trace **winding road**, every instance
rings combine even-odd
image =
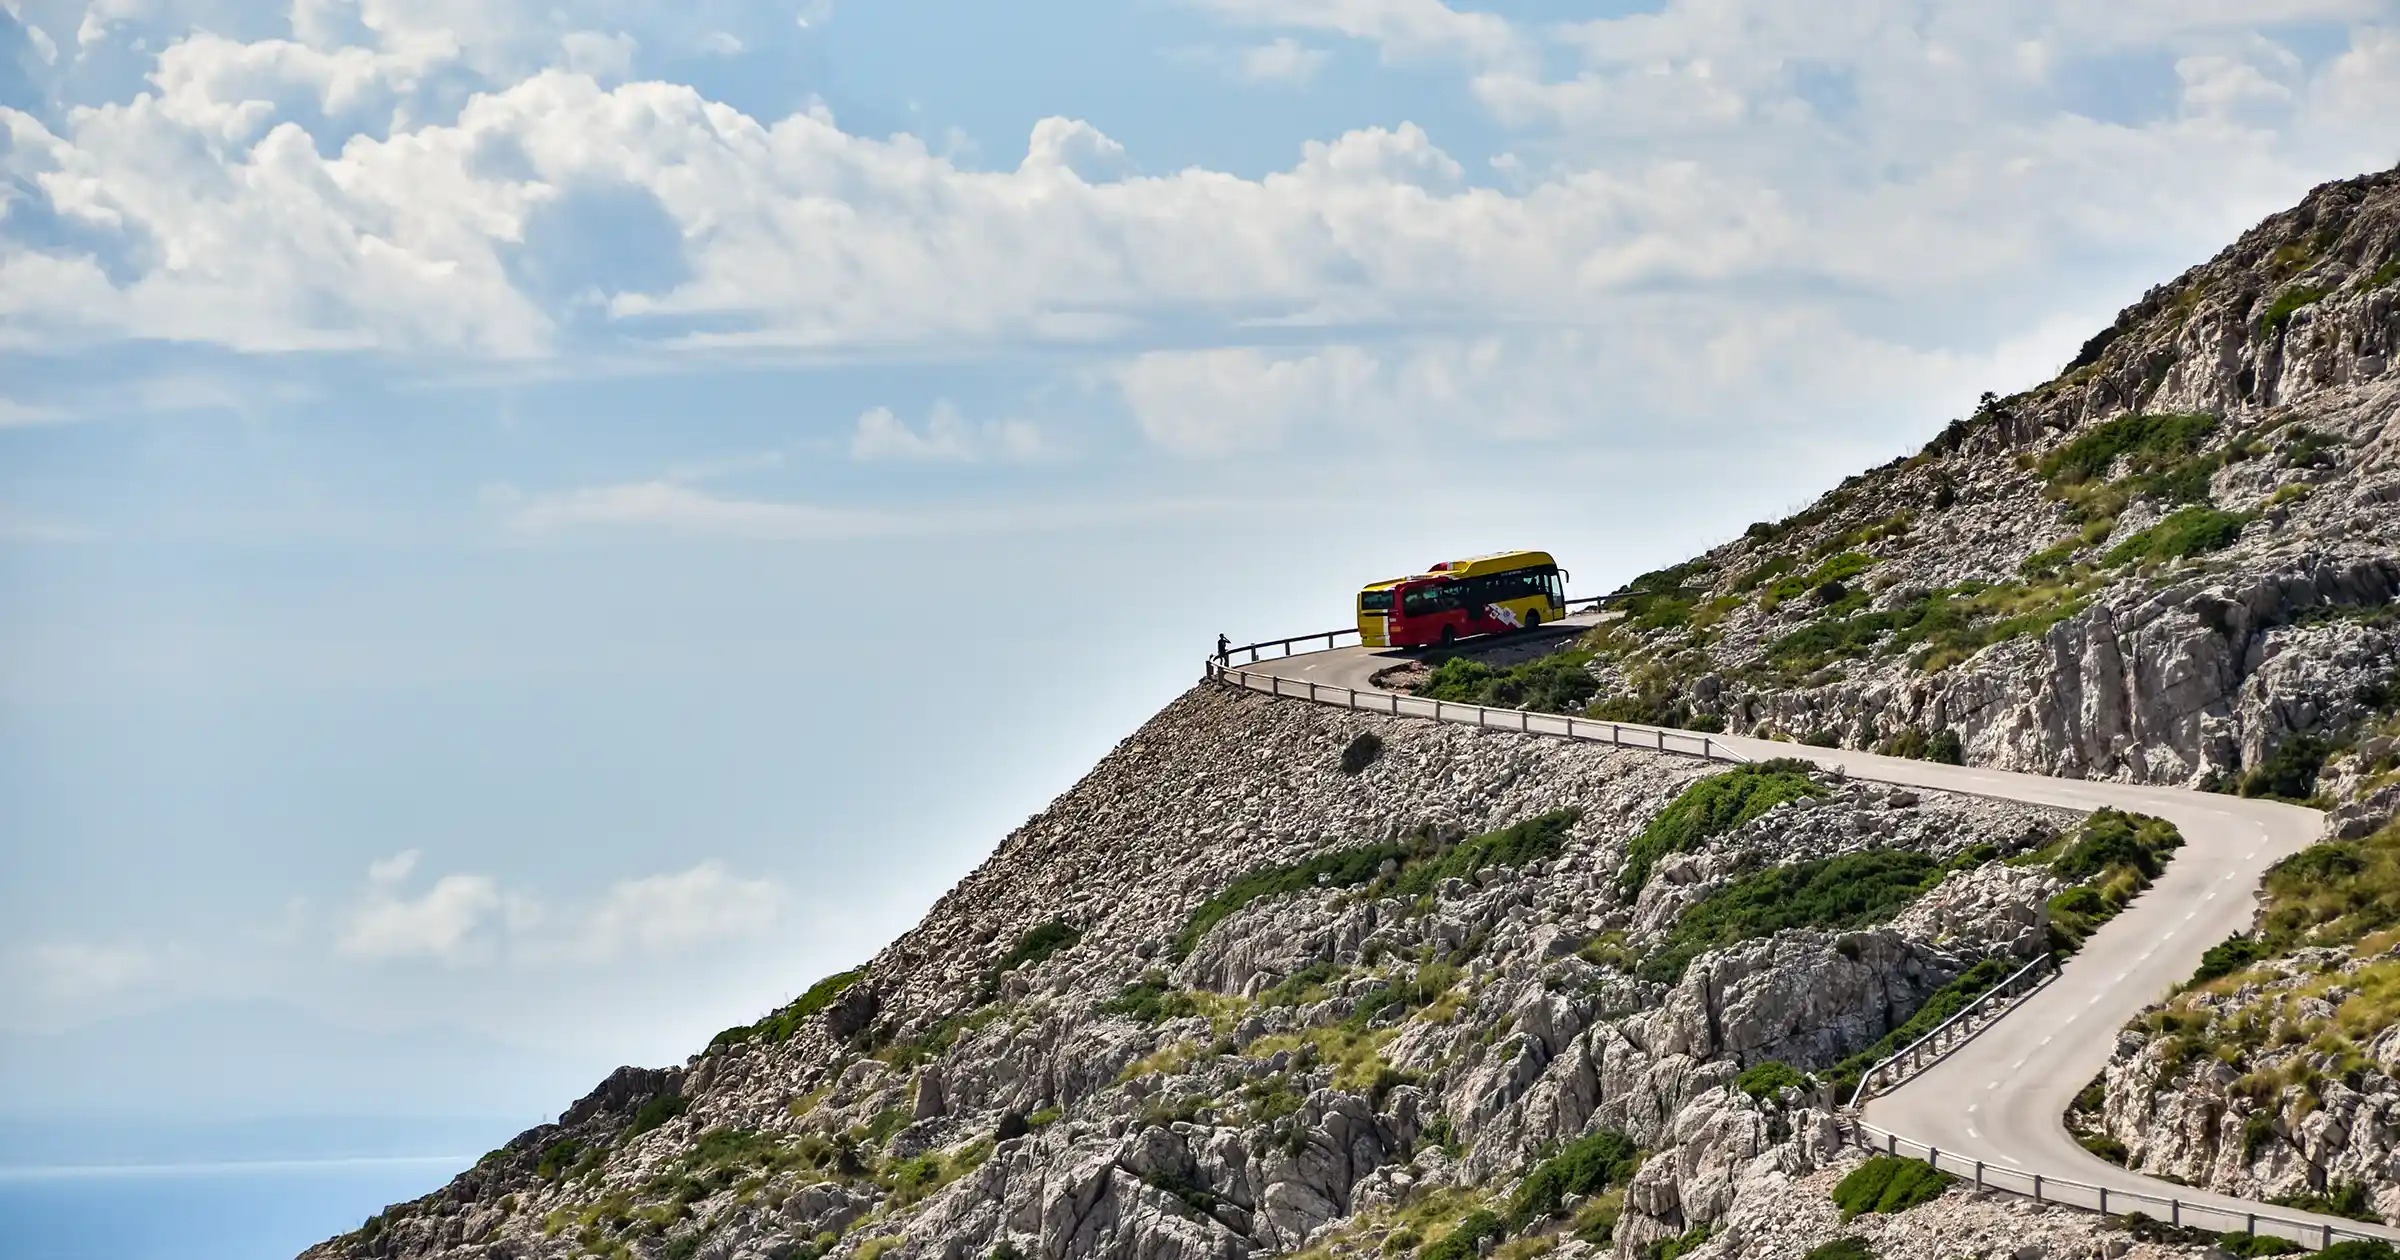
[[[2061,1118],[2074,1096],[2108,1063],[2120,1027],[2195,971],[2206,949],[2250,924],[2257,886],[2268,866],[2316,841],[2323,815],[2297,806],[2161,787],[2055,778],[1718,735],[1714,746],[1750,761],[1799,754],[1860,779],[2086,811],[2111,806],[2173,821],[2187,841],[2152,889],[2094,934],[2053,980],[2023,999],[1994,1023],[1897,1088],[1868,1100],[1861,1120],[1901,1139],[1903,1154],[1936,1148],[1946,1169],[1968,1160],[1990,1165],[1989,1184],[2022,1192],[2036,1175],[2106,1189],[2106,1195],[2047,1187],[2051,1199],[2118,1212],[2137,1210],[2219,1230],[2254,1224],[2256,1229],[2319,1245],[2339,1234],[2400,1239],[2398,1230],[2262,1204],[2155,1180],[2100,1159],[2077,1145]],[[1351,647],[1232,664],[1244,673],[1318,684],[1326,695],[1390,696],[1374,686],[1374,675],[1411,658],[1413,653]],[[1537,734],[1561,719],[1535,714],[1520,721]],[[1590,618],[1571,618],[1559,631],[1584,629]],[[1658,728],[1626,726],[1622,729],[1655,738]]]

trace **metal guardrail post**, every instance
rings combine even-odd
[[[2108,1209],[2108,1191],[2106,1185],[2097,1186],[2098,1196],[2098,1210],[2101,1215],[2107,1215]]]
[[[2033,1185],[2032,1197],[2038,1202],[2043,1202],[2042,1189],[2043,1176],[2038,1173],[2031,1174]]]
[[[1973,1184],[1979,1190],[1984,1188],[1984,1162],[1978,1158],[1974,1163],[1974,1174]]]

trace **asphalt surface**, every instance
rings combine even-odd
[[[2400,1231],[2236,1199],[2141,1176],[2088,1153],[2069,1136],[2061,1118],[2073,1098],[2108,1063],[2120,1027],[2195,971],[2206,948],[2250,925],[2259,881],[2269,865],[2317,840],[2323,815],[2297,806],[2160,787],[2044,777],[1718,735],[1714,745],[1753,760],[1798,755],[1867,781],[1972,794],[2086,812],[2109,806],[2173,821],[2187,841],[2155,885],[2091,937],[2055,978],[1936,1064],[1864,1106],[1865,1123],[1949,1155],[1994,1165],[1993,1184],[2023,1190],[2031,1177],[2007,1175],[2002,1168],[2043,1176],[2047,1193],[2061,1195],[2054,1178],[2110,1190],[2110,1211],[2138,1210],[2164,1219],[2169,1198],[2186,1204],[2186,1222],[2238,1229],[2244,1222],[2191,1208],[2261,1214],[2397,1239]],[[1415,657],[1411,652],[1349,648],[1248,661],[1237,651],[1231,668],[1318,685],[1320,699],[1354,691],[1380,700],[1372,676]],[[1535,732],[1560,729],[1560,718],[1532,715],[1522,720]],[[1538,633],[1573,633],[1593,623],[1587,616]],[[1623,727],[1645,741],[1662,734],[1652,727]],[[1424,712],[1424,702],[1392,702],[1401,713]],[[1667,739],[1690,743],[1689,732],[1664,732]],[[2151,1196],[2157,1203],[2124,1202],[2128,1194]]]

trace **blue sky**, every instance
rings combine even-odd
[[[1966,4],[1706,2],[1449,8],[1434,0],[1217,0],[1024,6],[345,0],[0,0],[0,1050],[25,1069],[0,1111],[166,1107],[214,1119],[279,1112],[538,1115],[618,1061],[669,1061],[888,940],[1019,821],[1191,680],[1207,642],[1338,625],[1355,584],[1470,549],[1548,546],[1589,593],[1705,545],[1931,435],[1979,394],[2043,380],[2118,307],[2316,184],[2400,159],[2400,5],[2355,0]],[[272,1047],[311,1064],[230,1089],[215,1062]],[[210,1046],[128,1063],[94,1047]]]

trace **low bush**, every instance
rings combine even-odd
[[[986,1002],[996,993],[1001,977],[1021,968],[1035,966],[1076,944],[1081,939],[1082,931],[1058,918],[1038,924],[1024,932],[1013,946],[984,974],[983,997]]]
[[[2163,868],[2167,855],[2183,843],[2178,830],[2162,819],[2104,808],[2087,819],[2068,846],[2050,865],[2053,873],[2070,881],[2086,880],[2114,866],[2128,866],[2153,879]]]
[[[1629,1181],[1639,1164],[1637,1148],[1627,1135],[1610,1129],[1576,1140],[1534,1168],[1520,1184],[1511,1200],[1507,1218],[1509,1229],[1520,1232],[1537,1221],[1560,1214],[1568,1197],[1586,1195]]]
[[[1841,1061],[1827,1074],[1839,1094],[1847,1096],[1866,1072],[1886,1058],[1909,1045],[1967,1007],[2009,974],[2010,964],[2000,959],[1983,959],[1933,993],[1915,1013],[1869,1047]]]
[[[2181,559],[2223,549],[2237,540],[2250,519],[2245,515],[2203,506],[2186,506],[2154,525],[2130,536],[2107,553],[2105,563],[2112,567],[2136,563],[2156,563]]]
[[[1930,856],[1910,850],[1880,849],[1776,867],[1743,876],[1686,909],[1641,969],[1643,977],[1670,984],[1679,978],[1692,959],[1709,950],[1793,928],[1852,929],[1884,922],[1919,897],[1944,871]]]
[[[2121,1166],[2127,1165],[2129,1161],[2129,1150],[2121,1140],[2106,1134],[2086,1134],[2077,1136],[2077,1143],[2092,1154],[2108,1162]]]
[[[2319,773],[2335,748],[2330,741],[2314,735],[2301,735],[2285,739],[2263,762],[2242,777],[2236,789],[2244,797],[2306,801],[2315,795]]]
[[[2275,1205],[2373,1223],[2381,1223],[2382,1217],[2372,1210],[2372,1200],[2367,1186],[2361,1181],[2349,1180],[2335,1183],[2322,1191],[2283,1196],[2271,1200]]]
[[[2147,414],[2120,418],[2095,426],[2041,459],[2037,469],[2051,484],[2070,484],[2103,478],[2123,458],[2135,474],[2153,472],[2196,454],[2218,427],[2217,418],[2203,414]]]
[[[2050,864],[2055,874],[2082,882],[2052,898],[2047,907],[2051,949],[2061,955],[2074,953],[2091,934],[2114,917],[2157,877],[2169,855],[2184,842],[2178,831],[2164,820],[2105,809],[2094,814],[2067,842]]]
[[[1670,853],[1689,851],[1711,837],[1733,831],[1786,801],[1825,795],[1828,790],[1813,778],[1814,763],[1790,759],[1779,759],[1742,766],[1695,781],[1658,813],[1630,843],[1618,884],[1629,897],[1645,886],[1654,863]]]
[[[832,975],[817,982],[791,1003],[753,1024],[728,1029],[716,1035],[710,1042],[710,1049],[735,1046],[754,1040],[776,1045],[788,1041],[807,1020],[820,1013],[865,974],[865,967],[860,967]]]
[[[1879,1155],[1866,1161],[1838,1182],[1832,1196],[1845,1221],[1866,1213],[1895,1214],[1938,1198],[1954,1184],[1956,1179],[1919,1160]]]
[[[2400,924],[2400,823],[2360,840],[2329,842],[2313,846],[2271,867],[2264,882],[2261,946],[2271,957],[2303,944],[2342,944]]]
[[[1451,1231],[1425,1247],[1420,1253],[1421,1260],[1474,1260],[1486,1239],[1496,1241],[1505,1236],[1505,1226],[1499,1217],[1488,1210],[1479,1209],[1468,1214]]]
[[[1754,1099],[1778,1098],[1784,1090],[1791,1088],[1806,1089],[1812,1082],[1809,1076],[1788,1064],[1775,1060],[1768,1060],[1746,1068],[1737,1079],[1737,1087]]]
[[[2260,337],[2273,338],[2297,311],[2322,299],[2331,290],[2315,286],[2301,285],[2285,290],[2271,304],[2259,323]]]
[[[1190,994],[1169,989],[1162,975],[1147,975],[1140,980],[1122,988],[1117,995],[1101,1003],[1098,1008],[1101,1014],[1122,1016],[1146,1025],[1153,1025],[1172,1018],[1183,1018],[1197,1013],[1197,1007]]]
[[[679,1092],[656,1095],[645,1101],[635,1114],[625,1134],[629,1137],[641,1135],[657,1128],[684,1113],[688,1105],[686,1098]]]
[[[2319,1260],[2400,1260],[2400,1250],[2381,1240],[2367,1239],[2352,1239],[2335,1243],[2318,1251],[2316,1255]]]
[[[2193,978],[2193,984],[2204,983],[2235,973],[2267,957],[2267,951],[2261,942],[2247,935],[2235,934],[2207,950],[2200,965]]]
[[[1195,909],[1168,951],[1175,962],[1186,958],[1208,931],[1254,901],[1315,890],[1366,887],[1402,895],[1424,895],[1449,878],[1469,878],[1487,867],[1521,865],[1556,855],[1580,812],[1572,809],[1553,811],[1447,847],[1424,839],[1368,845],[1317,854],[1296,863],[1258,869],[1236,878],[1227,888]],[[1386,863],[1398,869],[1383,883]]]
[[[1704,1225],[1677,1236],[1653,1241],[1643,1251],[1644,1260],[1678,1260],[1707,1242],[1712,1233],[1711,1227]]]
[[[2220,1235],[2215,1245],[2217,1249],[2236,1257],[2264,1257],[2298,1253],[2306,1250],[2300,1244],[2270,1235],[2254,1235],[2244,1232],[2236,1231]]]
[[[1802,1260],[1877,1260],[1876,1254],[1864,1239],[1853,1236],[1846,1236],[1823,1243],[1806,1253]]]
[[[1547,655],[1519,665],[1497,668],[1461,656],[1441,663],[1416,693],[1428,698],[1494,707],[1558,713],[1579,710],[1601,687],[1589,670],[1592,652],[1576,649]]]

